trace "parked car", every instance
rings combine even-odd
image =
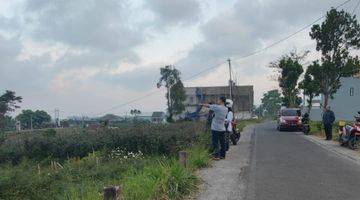
[[[282,108],[279,112],[278,119],[277,128],[279,131],[288,130],[299,130],[299,131],[303,129],[302,121],[301,116],[301,110],[298,108]]]

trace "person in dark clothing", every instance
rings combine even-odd
[[[322,120],[324,127],[326,136],[326,140],[332,140],[332,127],[335,120],[335,116],[333,111],[330,110],[330,105],[326,106],[325,111],[324,111]]]

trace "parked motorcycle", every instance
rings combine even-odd
[[[346,146],[350,148],[351,149],[356,149],[358,144],[358,141],[360,141],[360,110],[358,113],[358,116],[354,116],[355,120],[356,121],[352,124],[354,125],[349,125],[344,122],[343,121],[339,122],[339,142],[341,146]]]
[[[232,122],[233,131],[232,132],[230,136],[230,139],[233,145],[236,145],[239,140],[240,140],[241,134],[238,128],[236,128],[236,124],[237,126],[236,122]]]
[[[310,127],[309,123],[310,121],[309,114],[307,113],[305,113],[302,118],[302,130],[305,135],[308,135],[310,131]]]

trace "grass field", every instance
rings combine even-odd
[[[100,130],[96,133],[92,130],[73,130],[69,132],[49,130],[43,130],[37,133],[14,135],[3,138],[0,142],[0,199],[38,199],[97,200],[102,198],[103,186],[122,185],[125,199],[183,199],[195,191],[199,182],[195,172],[197,170],[210,165],[211,161],[209,156],[210,134],[205,132],[205,125],[200,122],[185,122],[156,126],[135,127],[124,130]],[[180,166],[177,160],[177,154],[178,150],[186,150],[189,156],[187,168]],[[238,126],[241,130],[247,125],[260,122],[260,120],[245,120],[239,122]]]

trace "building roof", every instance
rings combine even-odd
[[[229,86],[209,86],[207,87],[185,87],[185,91],[186,95],[190,95],[195,94],[196,89],[198,88],[202,90],[203,94],[210,95],[229,94]],[[232,88],[234,92],[234,94],[243,95],[247,95],[250,93],[248,92],[253,92],[253,86],[251,85],[247,85],[243,86],[233,86]]]
[[[165,113],[161,111],[155,111],[157,112],[153,112],[152,115],[153,118],[161,118],[165,116]]]

